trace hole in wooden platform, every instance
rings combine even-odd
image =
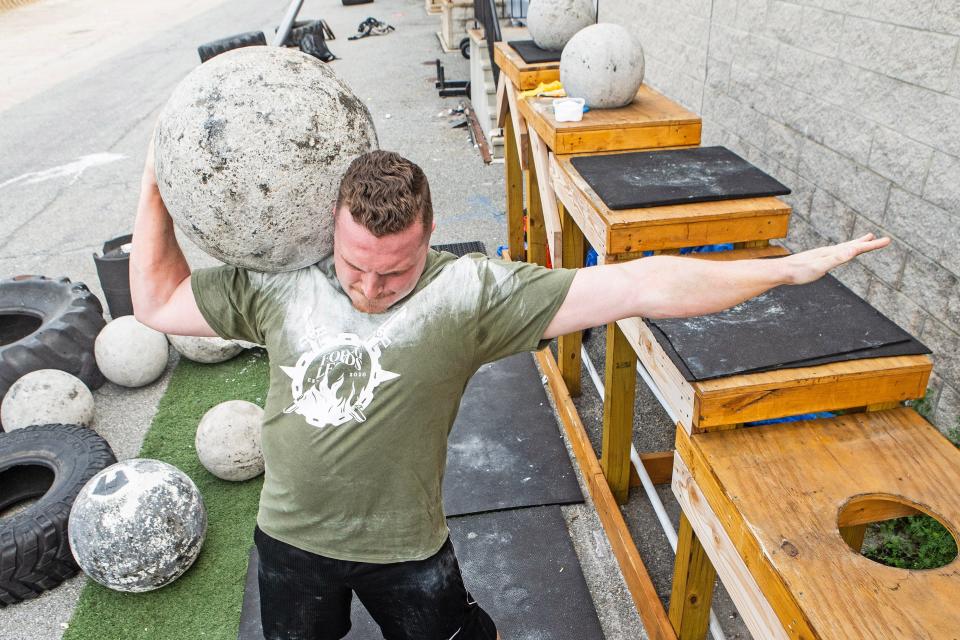
[[[838,515],[838,527],[840,535],[854,551],[875,562],[893,567],[918,570],[939,568],[951,563],[958,555],[956,530],[947,524],[944,519],[918,504],[900,496],[881,494],[871,494],[853,497],[841,509]]]

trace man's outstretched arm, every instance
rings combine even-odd
[[[578,271],[563,303],[544,334],[545,339],[635,316],[658,318],[699,316],[722,311],[780,285],[808,283],[818,279],[834,268],[865,252],[881,248],[889,244],[889,238],[875,239],[872,233],[860,238],[836,245],[823,247],[780,258],[727,261],[701,260],[687,257],[653,256],[624,263],[587,268]]]
[[[141,184],[141,191],[133,234],[133,244],[130,260],[130,287],[135,317],[142,323],[156,330],[170,334],[198,336],[215,336],[216,334],[203,317],[197,305],[190,285],[190,269],[176,240],[173,222],[161,198],[153,167],[153,146],[151,142]]]

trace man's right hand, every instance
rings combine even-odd
[[[151,135],[141,181],[141,189],[134,229],[130,265],[130,285],[135,317],[142,323],[161,332],[178,335],[201,336],[217,336],[198,309],[191,287],[190,269],[176,240],[174,225],[160,194],[155,173],[153,135]]]

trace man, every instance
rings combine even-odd
[[[441,490],[447,440],[466,383],[482,363],[536,348],[551,338],[634,315],[657,318],[701,315],[725,309],[778,285],[808,283],[857,255],[889,244],[871,236],[778,259],[711,262],[666,256],[577,270],[551,270],[474,255],[458,259],[428,249],[433,223],[429,186],[421,169],[393,152],[375,151],[355,159],[343,177],[336,206],[334,254],[315,265],[289,273],[265,274],[230,266],[191,272],[175,240],[172,223],[157,189],[151,158],[145,168],[131,259],[131,286],[137,319],[165,333],[244,339],[266,345],[272,366],[262,435],[266,469],[255,538],[259,552],[262,619],[267,639],[334,639],[348,633],[351,596],[355,592],[389,639],[494,640],[496,626],[464,588],[442,511]]]

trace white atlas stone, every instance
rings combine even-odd
[[[168,358],[168,343],[165,335],[142,324],[132,316],[123,316],[113,320],[102,329],[95,342],[94,349],[98,366],[105,377],[116,384],[128,387],[140,387],[155,381],[164,371]]]
[[[644,57],[641,45],[624,27],[614,24],[603,23],[587,27],[576,34],[565,47],[561,56],[560,70],[561,81],[568,96],[584,98],[589,107],[598,109],[623,107],[633,101],[642,83],[644,75]]]
[[[90,426],[93,421],[95,412],[93,395],[83,382],[76,377],[66,372],[54,369],[44,369],[31,372],[18,379],[9,389],[0,406],[0,421],[7,432],[33,425],[57,423]]]
[[[147,459],[130,459],[110,466],[93,476],[80,491],[72,507],[68,522],[68,537],[73,557],[88,576],[106,587],[122,592],[143,592],[159,588],[173,582],[190,567],[200,552],[207,530],[207,515],[201,494],[191,479],[176,467],[160,461]]]
[[[205,468],[219,478],[230,481],[244,481],[260,475],[264,470],[264,464],[261,441],[263,410],[255,404],[240,400],[232,400],[218,404],[206,412],[200,421],[196,434],[195,445],[199,459]]]
[[[582,29],[596,22],[596,13],[595,0],[530,0],[527,12],[527,26],[531,37],[537,46],[543,49],[554,51],[561,51],[571,38]]]
[[[173,335],[166,336],[174,348],[184,357],[197,363],[216,363],[223,362],[232,358],[242,351],[244,347],[232,340],[227,340],[217,337],[200,337]]]
[[[194,69],[176,88],[159,116],[155,137],[157,186],[177,226],[206,252],[227,263],[267,272],[287,271],[313,264],[332,251],[333,211],[340,180],[352,159],[377,147],[377,138],[370,111],[328,65],[295,49],[262,47],[243,47],[219,55]]]

